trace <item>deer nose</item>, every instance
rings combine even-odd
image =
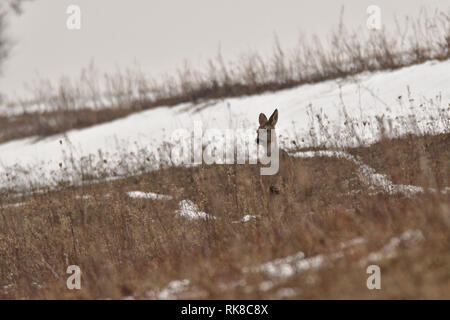
[[[259,138],[257,138],[256,141],[257,144],[259,144]]]

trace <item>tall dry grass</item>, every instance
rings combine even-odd
[[[124,179],[38,193],[14,199],[24,204],[17,206],[7,206],[3,202],[0,212],[0,297],[5,299],[34,298],[91,298],[95,299],[132,297],[141,299],[156,298],[308,298],[433,298],[448,299],[449,275],[448,271],[450,240],[448,230],[450,222],[448,187],[450,179],[448,146],[449,135],[409,137],[392,140],[384,139],[372,146],[347,150],[397,183],[413,183],[424,188],[424,192],[413,194],[390,194],[362,183],[356,163],[335,157],[293,158],[282,171],[281,205],[271,214],[266,204],[257,165],[218,165],[187,168],[168,168]],[[308,259],[321,259],[323,263],[317,268],[303,264],[291,274],[284,277],[256,269],[263,263],[297,254],[301,250]],[[178,215],[179,201],[192,200],[199,208],[216,219],[191,219]],[[79,265],[82,271],[82,289],[71,291],[66,288],[67,266]],[[381,267],[382,290],[368,290],[366,267],[374,263]],[[154,192],[173,196],[170,201],[128,197],[128,191]],[[173,280],[185,280],[183,288],[174,289]],[[240,220],[246,215],[256,216],[245,222]]]
[[[0,192],[0,299],[69,298],[218,298],[289,299],[336,298],[449,298],[449,232],[450,218],[448,188],[450,177],[449,135],[406,136],[392,140],[387,132],[379,142],[369,147],[350,148],[345,151],[357,157],[396,184],[410,184],[422,187],[423,193],[392,193],[363,182],[360,167],[348,159],[334,157],[294,158],[283,168],[279,207],[271,213],[264,199],[266,190],[259,180],[259,167],[250,165],[218,165],[187,168],[172,167],[146,173],[147,159],[142,159],[142,173],[115,180],[85,183],[77,187],[62,183],[60,189],[18,196],[7,189]],[[255,93],[372,70],[390,69],[430,59],[448,59],[448,16],[438,14],[433,23],[442,22],[444,27],[431,28],[417,23],[407,25],[415,32],[401,41],[385,32],[370,35],[367,39],[358,34],[350,34],[341,26],[331,50],[316,40],[300,46],[293,58],[277,44],[273,59],[267,61],[255,54],[245,58],[233,69],[219,56],[204,75],[184,67],[177,77],[169,77],[162,83],[150,81],[131,72],[129,77],[112,76],[106,80],[109,95],[104,96],[94,68],[83,76],[84,87],[67,79],[55,87],[50,83],[43,87],[37,86],[37,100],[47,112],[28,113],[0,120],[3,141],[26,135],[46,135],[101,122],[152,106],[228,96]],[[200,210],[214,217],[210,219],[190,219],[177,213],[181,201],[188,199],[196,204]],[[368,290],[366,268],[371,263],[381,267],[382,290]],[[66,285],[68,265],[79,265],[82,271],[81,290],[68,290]],[[128,191],[155,192],[172,196],[171,201],[129,197]],[[286,257],[297,257],[273,272],[260,267],[270,261]],[[87,162],[75,163],[83,180],[95,176]],[[319,120],[319,131],[327,138],[327,128]],[[311,140],[320,148],[321,143],[317,136],[310,136]],[[357,135],[356,129],[349,123],[349,134]],[[422,37],[440,41],[421,42]],[[299,250],[304,253],[306,259],[299,260]],[[176,287],[173,280],[184,280]],[[246,215],[254,217],[242,222]],[[429,33],[420,34],[421,27]],[[411,46],[405,51],[405,41]]]

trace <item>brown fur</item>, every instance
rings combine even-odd
[[[274,133],[275,141],[272,141],[272,133],[275,129],[278,119],[278,109],[275,110],[268,120],[264,113],[260,113],[259,118],[259,127],[257,131],[257,143],[265,146],[267,155],[270,156],[272,144],[276,144],[279,152],[279,169],[276,175],[261,176],[260,181],[263,192],[266,196],[267,206],[269,214],[273,215],[276,212],[281,213],[283,210],[282,194],[283,190],[283,167],[288,167],[285,162],[290,161],[289,155],[283,150],[278,148],[278,142]],[[267,130],[266,139],[267,139],[267,143],[260,138],[260,129]]]

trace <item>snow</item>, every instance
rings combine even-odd
[[[192,108],[190,102],[171,107],[161,107],[133,114],[125,118],[80,130],[72,130],[63,135],[57,135],[38,140],[34,137],[11,141],[0,145],[0,187],[22,191],[33,187],[56,187],[61,180],[74,185],[84,184],[83,175],[87,170],[98,177],[131,175],[158,168],[162,165],[173,165],[164,155],[170,154],[170,149],[175,145],[170,135],[177,129],[184,128],[192,133],[195,121],[201,121],[203,129],[250,129],[256,132],[258,115],[261,111],[268,114],[278,107],[279,113],[277,128],[281,148],[288,150],[293,147],[307,147],[321,145],[337,148],[373,143],[379,140],[381,131],[379,120],[392,128],[391,135],[398,136],[409,132],[424,133],[438,133],[449,132],[450,72],[450,60],[442,62],[431,61],[399,70],[362,74],[351,78],[328,81],[260,95],[224,99],[208,102],[209,106]],[[423,191],[415,186],[394,185],[371,169],[360,164],[361,177],[389,192],[412,194]],[[351,131],[344,123],[350,119],[354,125]],[[417,126],[408,124],[412,116],[417,120]],[[324,130],[320,131],[317,116],[321,118]],[[359,162],[355,157],[349,160]],[[355,138],[355,131],[359,139]]]
[[[422,187],[410,185],[395,184],[388,179],[386,175],[377,173],[374,169],[365,164],[358,158],[343,151],[308,151],[306,152],[298,152],[290,154],[291,156],[304,158],[323,157],[331,157],[342,158],[352,162],[358,167],[358,174],[362,183],[363,183],[370,189],[375,191],[379,190],[385,193],[392,194],[396,194],[400,193],[407,196],[411,196],[417,193],[421,193],[425,191]],[[429,189],[430,192],[434,192],[437,190]]]
[[[86,194],[84,195],[78,195],[74,198],[78,199],[87,200],[94,198],[90,195]]]
[[[177,295],[186,290],[190,284],[190,282],[187,278],[182,280],[174,280],[168,283],[167,286],[162,289],[156,294],[156,298],[160,300],[172,300],[177,299]],[[155,294],[153,291],[150,291],[146,294],[151,298],[153,298]]]
[[[245,269],[242,271],[246,272],[250,271],[257,272],[262,272],[272,277],[276,277],[285,278],[293,276],[294,274],[312,269],[312,270],[320,268],[325,262],[325,256],[321,255],[305,258],[305,254],[301,251],[291,256],[288,256],[284,258],[277,259],[263,264],[257,267],[250,269]]]
[[[258,218],[258,216],[252,215],[245,215],[242,219],[234,221],[231,222],[234,223],[244,223],[250,221],[250,220]]]
[[[246,267],[242,269],[242,273],[262,273],[270,278],[264,280],[259,283],[258,290],[265,292],[272,289],[283,281],[299,273],[317,270],[327,266],[327,263],[343,257],[348,254],[352,254],[352,247],[366,244],[366,240],[360,236],[340,244],[341,250],[328,254],[318,254],[307,258],[302,251],[297,252],[296,254],[266,262],[257,266],[251,267]],[[391,238],[379,251],[370,253],[367,257],[360,260],[359,264],[364,267],[369,263],[377,262],[384,259],[394,258],[397,254],[397,249],[400,244],[414,245],[424,240],[425,238],[421,230],[406,230],[400,236]],[[311,279],[308,281],[312,283],[315,281]]]
[[[215,219],[215,217],[208,214],[199,210],[196,204],[194,203],[190,200],[181,200],[179,204],[179,210],[176,211],[177,214],[183,217],[186,217],[194,220],[199,219],[205,219],[203,220],[211,219]]]
[[[346,242],[344,242],[340,244],[341,249],[346,249],[346,248],[355,246],[364,244],[366,241],[365,239],[361,237],[356,237],[358,238],[355,238]]]
[[[163,288],[159,290],[150,290],[146,293],[147,297],[151,299],[166,300],[187,299],[198,299],[206,295],[206,292],[196,287],[191,285],[191,281],[188,279],[184,279],[180,280],[175,280],[171,281]]]
[[[297,289],[288,287],[289,288],[281,288],[278,290],[276,295],[278,299],[285,299],[290,298],[296,295],[297,295],[298,292]]]
[[[0,205],[0,209],[15,208],[20,207],[25,205],[27,203],[21,202],[17,203],[15,203],[3,205]]]
[[[327,261],[335,260],[343,257],[345,253],[343,250],[366,243],[365,239],[361,237],[357,237],[355,238],[340,244],[341,249],[333,253],[327,255],[321,254],[309,257],[305,257],[305,254],[301,251],[297,252],[296,254],[266,262],[258,266],[249,268],[244,268],[242,273],[255,272],[264,273],[273,279],[260,282],[259,289],[262,291],[267,291],[274,287],[280,280],[294,276],[295,274],[311,270],[316,270],[325,266]],[[408,239],[417,238],[417,234],[405,232],[402,237],[408,237]]]
[[[262,291],[268,291],[272,289],[275,285],[275,283],[273,281],[269,280],[264,280],[266,281],[262,281],[259,285],[259,290]]]
[[[364,266],[370,263],[377,262],[384,259],[390,259],[396,257],[397,251],[398,246],[402,243],[412,244],[416,244],[423,241],[425,238],[421,230],[408,230],[404,232],[398,237],[391,238],[387,244],[379,251],[370,253],[368,256],[360,261],[360,264]]]
[[[172,196],[168,195],[164,195],[151,192],[133,191],[129,192],[127,192],[128,196],[132,198],[139,198],[157,200],[172,200],[173,198]]]
[[[266,262],[256,266],[243,268],[242,273],[264,273],[268,278],[261,281],[257,287],[259,291],[266,292],[273,289],[287,279],[299,273],[316,270],[328,266],[327,262],[342,258],[347,254],[352,254],[351,248],[355,246],[366,244],[367,242],[363,237],[356,237],[340,244],[341,250],[328,254],[318,254],[314,256],[308,257],[301,251],[291,255]],[[360,260],[360,265],[364,267],[369,263],[377,262],[383,259],[395,257],[400,244],[414,245],[425,240],[425,238],[421,230],[412,230],[410,229],[403,232],[400,236],[391,238],[379,251],[370,253],[367,257]],[[181,295],[189,293],[193,298],[198,297],[205,293],[192,286],[189,279],[169,281],[168,285],[160,290],[151,290],[147,292],[147,298],[164,300],[171,299],[177,299]],[[232,282],[222,283],[218,283],[218,287],[222,291],[232,290],[238,287],[247,287],[247,290],[251,290],[245,279],[240,279]],[[276,295],[278,299],[288,298],[297,295],[300,289],[292,287],[285,287],[277,290]],[[314,284],[315,282],[314,278],[308,276],[307,283]]]

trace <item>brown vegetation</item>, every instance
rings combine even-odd
[[[356,165],[347,160],[327,157],[293,160],[291,167],[283,170],[287,188],[280,194],[284,205],[272,216],[263,202],[257,165],[218,165],[189,168],[169,168],[125,179],[37,194],[14,200],[24,202],[22,206],[4,206],[0,210],[0,298],[122,298],[129,296],[142,299],[155,298],[319,298],[432,298],[449,299],[449,273],[450,225],[449,194],[442,192],[449,183],[449,134],[433,137],[408,137],[394,141],[384,140],[373,146],[348,150],[396,182],[413,183],[440,188],[415,195],[375,193],[360,181]],[[307,258],[321,257],[325,261],[319,268],[310,267],[283,277],[252,269],[264,263],[295,254],[301,250]],[[176,214],[179,201],[189,198],[203,211],[216,218],[193,220]],[[82,273],[82,289],[71,291],[66,288],[66,267],[73,264],[80,266]],[[366,266],[374,263],[381,267],[381,290],[367,290]],[[128,196],[126,192],[135,190],[172,195],[172,200],[135,199]],[[172,280],[190,279],[178,291],[167,286]],[[379,261],[366,260],[374,252],[383,253]],[[239,221],[246,215],[257,216],[246,222]]]

